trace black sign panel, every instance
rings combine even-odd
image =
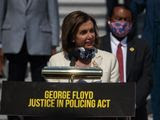
[[[56,83],[34,82],[3,82],[2,87],[2,95],[1,110],[1,114],[14,115],[28,115],[53,116],[76,117],[108,117],[112,116],[116,117],[129,116],[135,116],[135,84],[133,83],[88,83],[90,84],[82,83]]]

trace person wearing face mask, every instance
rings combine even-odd
[[[52,56],[49,61],[48,66],[65,66],[86,67],[99,67],[103,70],[103,74],[100,80],[87,80],[84,82],[100,82],[104,83],[111,82],[118,82],[119,77],[118,66],[118,62],[115,56],[112,54],[108,52],[97,49],[99,41],[98,39],[98,35],[96,21],[89,15],[81,11],[73,11],[65,17],[62,26],[62,37],[61,35],[62,43],[62,52],[58,53],[57,54]],[[63,80],[53,80],[51,79],[46,81],[51,82],[67,82],[69,81]],[[74,81],[77,82],[79,81]]]
[[[108,27],[108,34],[100,38],[101,40],[100,48],[107,51],[112,53],[117,57],[119,64],[120,82],[124,83],[127,82],[135,82],[136,84],[136,114],[134,118],[131,119],[134,120],[147,120],[146,99],[147,97],[150,93],[152,85],[152,56],[151,51],[149,47],[146,42],[135,37],[134,38],[132,34],[134,31],[134,17],[131,10],[126,6],[125,5],[121,5],[117,4],[119,5],[114,6],[111,11],[112,12],[107,15],[109,16],[107,21]]]

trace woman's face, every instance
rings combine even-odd
[[[76,47],[93,48],[92,47],[94,46],[95,42],[95,31],[93,23],[90,19],[89,21],[85,22],[86,23],[81,24],[78,30],[74,40],[73,42],[75,42]]]

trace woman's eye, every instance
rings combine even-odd
[[[90,33],[94,33],[95,32],[93,28],[92,30],[91,28]]]
[[[83,31],[81,31],[80,34],[82,34],[82,35],[87,33],[87,31],[85,30]]]

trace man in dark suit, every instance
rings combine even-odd
[[[111,52],[116,55],[119,62],[120,80],[122,82],[135,82],[136,84],[136,117],[131,119],[136,120],[147,120],[146,99],[150,92],[152,84],[152,57],[150,49],[147,44],[143,41],[137,38],[133,38],[133,36],[131,36],[131,32],[133,29],[133,15],[129,8],[123,5],[115,5],[109,14],[109,17],[107,22],[109,27],[110,32],[105,36],[101,37],[101,43],[100,48],[107,51]]]

